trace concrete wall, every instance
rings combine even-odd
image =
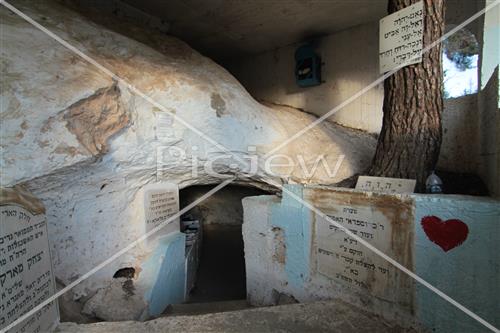
[[[480,36],[482,43],[481,56],[480,84],[481,90],[479,94],[478,104],[480,117],[479,124],[480,141],[479,158],[480,165],[479,170],[480,175],[487,184],[492,195],[500,198],[500,92],[499,88],[500,74],[499,68],[500,58],[500,5],[495,8],[487,12],[481,19],[484,27]],[[494,2],[487,0],[485,4],[489,5]]]
[[[479,173],[481,177],[486,183],[491,194],[496,197],[500,197],[500,126],[499,89],[499,67],[497,66],[495,71],[489,80],[485,88],[480,92],[479,96],[480,128],[479,132],[480,136],[479,162]]]
[[[245,87],[256,99],[300,108],[319,116],[326,113],[378,78],[378,22],[359,26],[319,39],[317,50],[325,64],[322,70],[322,79],[326,82],[319,86],[308,88],[299,88],[295,81],[294,70],[295,66],[294,53],[300,44],[295,44],[247,58],[234,60],[226,65],[229,70]],[[382,117],[383,85],[380,84],[332,116],[331,120],[343,125],[376,133],[380,132]]]
[[[149,283],[149,288],[144,296],[145,300],[148,305],[147,310],[148,312],[146,318],[157,317],[164,311],[169,304],[177,304],[185,302],[185,292],[184,288],[185,284],[185,234],[178,232],[174,232],[160,240],[153,254],[142,266],[145,281]]]
[[[500,325],[497,301],[500,295],[497,279],[500,269],[500,259],[495,245],[499,236],[500,203],[491,199],[481,199],[465,196],[419,195],[389,195],[313,186],[304,187],[294,185],[286,187],[296,196],[317,207],[336,222],[337,226],[329,224],[319,212],[314,213],[285,192],[281,200],[274,196],[251,197],[243,199],[244,213],[243,232],[244,236],[248,299],[254,304],[263,305],[276,303],[276,295],[287,294],[302,302],[323,299],[339,298],[407,326],[422,326],[441,332],[481,332],[487,329],[421,285],[361,244],[362,240],[375,247],[492,324]],[[357,238],[346,235],[338,226],[348,228]]]
[[[456,98],[444,99],[444,109],[442,115],[443,136],[442,141],[441,150],[438,163],[438,168],[446,171],[462,173],[477,173],[479,162],[479,131],[478,102],[477,93]]]

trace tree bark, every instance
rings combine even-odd
[[[425,180],[428,175],[435,167],[438,160],[442,138],[441,113],[443,108],[442,85],[443,79],[441,57],[441,45],[439,44],[423,54],[422,63],[406,66],[385,80],[384,85],[383,124],[374,158],[369,174],[377,176],[417,179],[417,191],[422,192],[425,188]],[[424,31],[423,44],[424,48],[440,38],[444,30],[444,0],[423,0],[424,6]],[[392,13],[415,3],[420,0],[389,0],[388,12]]]

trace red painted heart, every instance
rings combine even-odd
[[[460,220],[454,219],[443,221],[438,217],[434,216],[427,216],[421,219],[421,224],[424,231],[430,240],[438,245],[446,252],[462,244],[466,239],[468,235],[468,228],[466,224]]]

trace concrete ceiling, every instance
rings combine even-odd
[[[328,34],[364,23],[377,20],[386,15],[387,0],[140,0],[122,0],[128,4],[149,14],[160,18],[169,22],[171,34],[180,38],[202,53],[215,59],[219,60],[258,53],[305,40],[309,38]]]

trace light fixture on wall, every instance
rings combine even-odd
[[[308,87],[320,85],[322,83],[321,78],[321,65],[322,67],[321,57],[317,55],[315,51],[313,46],[309,43],[301,46],[296,50],[295,55],[295,75],[296,81],[298,86],[303,87]]]

